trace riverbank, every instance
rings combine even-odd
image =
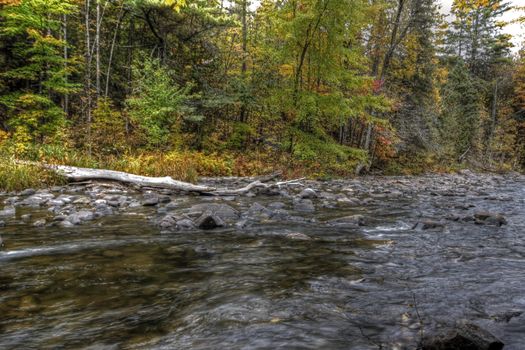
[[[32,164],[37,163],[72,166],[122,171],[137,175],[157,177],[169,176],[176,180],[195,183],[202,177],[241,177],[260,176],[278,172],[284,179],[305,178],[319,180],[354,178],[360,174],[365,174],[367,169],[365,160],[358,157],[349,162],[315,162],[295,159],[284,153],[262,153],[254,152],[247,154],[238,153],[212,154],[190,151],[159,153],[146,153],[123,155],[116,157],[96,157],[72,151],[57,150],[53,151],[40,149],[32,155],[19,159],[5,152],[0,152],[0,191],[18,191],[30,188],[44,188],[64,184],[65,180],[52,171]],[[469,164],[456,164],[446,160],[429,157],[417,157],[409,160],[404,158],[393,159],[381,168],[368,169],[370,174],[391,176],[408,175],[417,175],[432,173],[440,174],[447,173],[453,174],[466,170]],[[509,168],[494,168],[490,171],[501,173],[512,172]],[[488,168],[483,169],[478,165],[471,165],[471,168],[488,172]]]

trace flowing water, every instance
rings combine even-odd
[[[47,209],[18,208],[17,219],[0,229],[4,245],[0,252],[0,349],[380,349],[414,349],[422,335],[463,318],[478,323],[503,340],[509,350],[525,349],[525,317],[519,313],[525,308],[525,180],[521,177],[485,176],[465,184],[453,177],[428,176],[413,178],[373,178],[356,181],[317,184],[325,190],[340,189],[358,184],[363,205],[325,209],[317,200],[315,213],[296,214],[316,221],[263,221],[243,230],[232,226],[209,231],[163,233],[147,219],[154,209],[141,208],[74,227],[34,227],[19,220],[19,216],[30,211],[34,218],[47,215]],[[481,209],[505,213],[508,224],[501,227],[449,220],[443,230],[420,230],[411,228],[421,218],[443,219],[452,213],[465,213]],[[325,219],[359,213],[365,216],[367,224],[361,227],[332,227],[322,224]],[[265,205],[277,198],[259,196],[255,198],[237,198],[227,203],[243,212],[254,200]],[[212,199],[189,196],[179,199],[182,207]],[[290,239],[289,233],[306,233],[312,240]]]

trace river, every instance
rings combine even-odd
[[[285,188],[279,193],[220,198],[165,193],[166,200],[147,206],[137,205],[144,195],[130,190],[67,186],[46,191],[48,197],[35,205],[24,205],[23,199],[34,194],[1,194],[0,200],[16,206],[16,214],[2,218],[0,260],[0,349],[380,349],[415,349],[422,335],[438,331],[460,320],[468,320],[484,327],[504,342],[507,350],[525,349],[525,255],[525,177],[517,175],[465,175],[431,175],[415,177],[366,177],[361,179],[303,183],[315,191],[312,211],[293,204],[302,188]],[[168,230],[159,228],[158,221],[171,212],[180,212],[192,218],[191,208],[201,203],[226,205],[238,212],[239,218],[213,230]],[[77,225],[62,224],[78,206],[107,205],[110,194],[122,201],[110,212]],[[481,211],[503,214],[506,221],[502,226],[473,221],[474,214]],[[362,214],[363,223],[339,224],[331,219]],[[269,211],[252,212],[255,201]],[[415,224],[431,220],[427,227]]]

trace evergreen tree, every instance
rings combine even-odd
[[[479,149],[481,120],[483,117],[483,104],[479,81],[472,77],[466,65],[460,60],[450,72],[446,83],[443,88],[442,95],[441,137],[449,153],[457,159],[459,157],[468,153],[475,154]]]

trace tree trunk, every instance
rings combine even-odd
[[[101,87],[100,79],[101,75],[100,58],[100,37],[101,21],[100,0],[96,0],[96,23],[95,44],[96,66],[96,93],[97,99],[100,95]]]
[[[248,3],[247,5],[247,0],[243,0],[242,3],[241,21],[242,23],[242,64],[241,71],[242,79],[244,84],[246,83],[247,61],[247,9]],[[239,117],[241,122],[247,122],[247,113],[245,101],[241,101],[240,115]]]
[[[116,45],[116,42],[120,28],[121,23],[126,11],[125,12],[124,5],[121,9],[117,22],[110,49],[106,77],[105,93],[104,95],[107,99],[109,92],[110,76],[113,57],[115,45]]]
[[[87,127],[87,134],[88,150],[91,154],[91,108],[92,104],[91,87],[91,48],[90,25],[90,0],[85,0],[85,51],[85,61],[86,65],[85,70],[85,86],[84,86],[86,97],[86,108],[85,108]]]
[[[68,75],[67,71],[68,67],[67,65],[68,55],[68,46],[67,48],[68,41],[67,20],[67,16],[65,13],[63,16],[63,36],[64,46],[63,50],[64,66],[65,71],[64,80],[67,85],[68,81]],[[67,117],[69,113],[69,96],[66,92],[63,97],[63,109],[66,116]]]

